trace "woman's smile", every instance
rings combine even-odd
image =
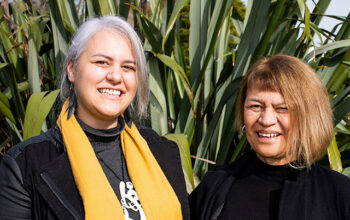
[[[109,96],[115,96],[119,97],[123,94],[122,93],[120,90],[114,89],[98,89],[99,92],[104,95]]]
[[[137,81],[136,64],[135,59],[130,41],[124,36],[110,29],[105,29],[95,34],[89,41],[86,49],[81,55],[78,60],[77,67],[72,64],[68,65],[67,70],[70,81],[74,83],[74,90],[77,96],[78,101],[76,114],[82,120],[90,126],[99,129],[108,129],[117,125],[117,119],[133,101],[137,90]]]
[[[250,145],[255,151],[261,160],[272,165],[281,165],[289,162],[286,157],[287,139],[286,134],[288,134],[290,123],[290,115],[285,103],[283,97],[280,93],[272,91],[263,91],[256,89],[248,89],[247,96],[244,106],[244,121],[247,139]]]
[[[281,134],[277,132],[269,131],[260,131],[256,132],[256,133],[258,137],[261,142],[272,142],[277,140]]]

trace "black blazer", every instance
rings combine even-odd
[[[72,219],[77,220],[84,219],[84,210],[83,203],[78,190],[75,184],[68,157],[63,144],[61,134],[57,126],[43,134],[25,141],[13,147],[5,154],[0,167],[0,219],[41,219],[45,220],[56,219],[68,220]],[[178,148],[175,143],[161,138],[151,129],[143,127],[139,128],[140,134],[144,137],[157,161],[174,190],[181,204],[183,219],[189,219],[189,211],[186,188]]]
[[[279,208],[279,215],[278,219],[285,220],[350,220],[350,178],[324,167],[314,164],[310,170],[305,169],[301,170],[298,176],[295,180],[291,180],[285,181],[281,196]],[[200,220],[213,220],[218,218],[224,206],[228,192],[235,180],[235,176],[243,175],[249,172],[251,162],[255,156],[255,152],[250,151],[235,162],[229,165],[223,167],[219,167],[216,171],[209,171],[195,190],[191,194],[189,198],[191,214],[191,219]]]

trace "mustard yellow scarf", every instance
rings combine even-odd
[[[66,101],[62,108],[60,115],[57,122],[62,134],[64,143],[67,151],[75,182],[81,195],[83,201],[85,212],[85,219],[90,220],[102,219],[107,220],[124,219],[123,211],[121,206],[100,165],[98,160],[88,139],[73,114],[67,121],[68,107],[68,101]],[[150,150],[147,143],[139,133],[136,127],[132,124],[131,129],[126,125],[125,129],[121,134],[121,143],[127,165],[129,175],[137,193],[146,216],[148,220],[154,220],[173,219],[175,220],[182,219],[181,206],[175,193]]]

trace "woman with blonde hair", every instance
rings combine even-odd
[[[208,172],[200,184],[190,196],[191,218],[200,220],[207,219],[304,219],[350,219],[350,179],[336,172],[323,167],[314,162],[322,155],[331,142],[333,133],[333,116],[326,90],[319,78],[309,66],[297,58],[284,55],[277,55],[269,58],[263,58],[253,65],[244,77],[236,108],[236,127],[244,133],[252,149],[233,163]]]
[[[61,86],[61,97],[64,104],[55,127],[43,134],[25,141],[12,148],[5,154],[0,167],[0,219],[59,219],[63,220],[76,219],[102,220],[127,219],[151,220],[168,219],[189,219],[189,213],[186,188],[178,148],[175,143],[162,139],[151,129],[133,125],[133,101],[137,115],[141,117],[147,115],[148,96],[149,92],[145,58],[141,42],[133,28],[126,21],[114,16],[89,19],[81,25],[72,40],[64,65]]]

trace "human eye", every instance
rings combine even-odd
[[[253,112],[258,112],[262,110],[263,108],[263,106],[259,104],[252,104],[248,106],[250,110],[255,111]]]
[[[288,108],[285,106],[278,106],[280,107],[276,107],[276,111],[279,113],[284,113],[288,112]]]
[[[108,65],[108,62],[105,60],[96,60],[94,63],[100,66],[104,66]]]
[[[135,66],[131,65],[125,65],[122,67],[126,69],[126,70],[135,72],[136,70]]]

